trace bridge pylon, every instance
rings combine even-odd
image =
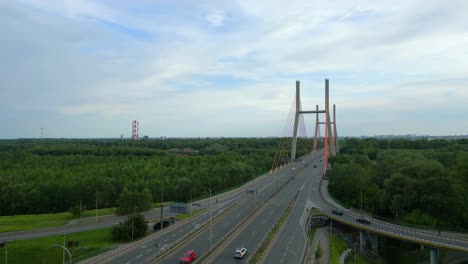
[[[317,147],[317,141],[319,133],[320,128],[320,124],[325,124],[325,145],[324,172],[326,171],[328,160],[328,156],[334,155],[339,151],[337,135],[336,122],[336,107],[337,106],[333,105],[333,121],[332,123],[330,117],[329,96],[329,80],[325,79],[325,110],[319,110],[319,106],[316,104],[316,110],[310,111],[302,110],[300,96],[300,81],[296,80],[296,93],[295,112],[292,143],[291,146],[291,155],[290,159],[292,163],[296,159],[296,155],[297,135],[299,123],[299,118],[300,114],[316,114],[315,136],[314,141],[314,145],[313,150],[315,151]],[[325,114],[325,121],[320,123],[319,119],[319,114]],[[333,128],[331,125],[333,124]]]

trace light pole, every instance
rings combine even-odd
[[[89,248],[85,246],[81,247],[79,247],[75,249],[72,251],[71,251],[64,246],[63,246],[56,244],[52,246],[55,248],[58,248],[59,247],[63,249],[69,254],[70,258],[70,264],[72,264],[72,257],[73,253],[80,249],[84,249],[85,250]]]
[[[201,187],[209,191],[210,199],[209,207],[210,213],[210,251],[212,251],[212,241],[213,237],[212,230],[212,200],[211,196],[212,192],[210,188],[206,187]]]

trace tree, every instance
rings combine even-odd
[[[113,227],[112,232],[112,240],[115,242],[127,242],[138,239],[145,236],[148,228],[147,223],[143,215],[139,213],[131,213],[124,222],[118,225]]]
[[[147,187],[142,188],[129,185],[125,187],[120,196],[119,202],[119,206],[117,212],[121,215],[125,215],[137,212],[142,212],[148,210],[152,207],[152,196],[150,191]]]

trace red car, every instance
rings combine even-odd
[[[195,260],[196,256],[196,255],[195,251],[191,250],[189,251],[187,251],[184,255],[184,256],[179,259],[180,263],[190,263]]]

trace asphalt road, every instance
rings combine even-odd
[[[115,263],[144,263],[158,255],[164,250],[172,244],[176,242],[191,232],[209,223],[210,219],[210,211],[189,220],[188,223],[181,226],[175,226],[169,227],[169,232],[165,232],[160,235],[156,233],[154,237],[147,238],[144,243],[140,243],[137,247],[128,247],[124,253],[120,253],[111,259],[105,259],[94,258],[86,263],[100,262]],[[219,213],[221,213],[229,207],[245,197],[252,198],[252,202],[254,206],[258,205],[263,188],[273,188],[276,184],[277,180],[282,181],[284,179],[264,176],[257,180],[233,191],[213,197],[213,219]],[[213,244],[219,235],[224,235],[225,230],[219,231],[214,223],[213,228]],[[201,243],[208,248],[210,244],[209,235],[205,234],[211,229],[207,228],[202,235],[206,237]],[[255,196],[246,192],[247,189],[252,187],[258,189],[259,193]],[[182,253],[177,252],[172,258],[177,262],[185,251],[182,250]],[[209,200],[205,199],[202,204],[204,206],[209,206]],[[221,229],[227,229],[228,225],[224,222]],[[197,251],[198,254],[204,251]],[[241,215],[235,217],[241,218]],[[283,170],[287,170],[285,167]],[[218,203],[215,202],[217,199]]]
[[[319,188],[323,165],[323,163],[318,157],[319,153],[315,155],[309,165],[302,170],[300,174],[301,178],[305,178],[301,187],[299,195],[287,221],[283,229],[275,241],[270,250],[264,259],[264,263],[300,263],[305,253],[306,247],[308,244],[308,239],[305,232],[305,228],[307,223],[308,215],[306,208],[310,209],[314,204],[311,198],[311,194]],[[315,164],[316,168],[313,167]]]
[[[259,247],[261,243],[268,233],[276,223],[294,198],[298,194],[297,198],[290,214],[291,214],[293,219],[300,218],[302,214],[302,209],[299,216],[296,208],[303,208],[305,205],[305,197],[309,188],[312,179],[307,172],[314,167],[309,164],[315,164],[315,161],[309,162],[317,157],[318,153],[314,153],[305,160],[305,164],[298,163],[292,164],[296,169],[297,175],[291,175],[291,181],[280,190],[268,203],[266,207],[260,214],[256,216],[252,223],[240,232],[236,233],[232,239],[213,261],[213,263],[245,263],[252,252]],[[233,253],[237,247],[244,247],[248,249],[247,255],[242,259],[233,259]],[[278,263],[278,258],[271,260],[266,263]],[[289,232],[290,237],[294,239],[296,234]],[[307,221],[307,214],[303,220]],[[304,243],[306,238],[301,242]]]
[[[39,229],[28,230],[22,231],[4,232],[0,233],[0,241],[12,241],[28,239],[49,236],[60,235],[78,232],[91,230],[109,227],[114,226],[126,220],[126,216],[110,215],[98,217],[98,222],[93,221],[95,218],[83,218],[82,221],[87,221],[83,223],[69,224],[62,226]],[[160,218],[160,208],[156,208],[144,213],[146,220],[152,220]],[[163,217],[175,215],[171,211],[170,213],[169,207],[163,207]]]
[[[256,195],[248,194],[250,196],[249,200],[237,209],[227,214],[218,222],[213,224],[212,237],[210,228],[208,228],[195,238],[158,263],[177,263],[180,257],[188,250],[194,250],[198,256],[206,252],[210,249],[212,240],[213,245],[222,239],[224,235],[232,229],[236,225],[251,213],[264,201],[273,193],[278,189],[278,178],[270,176],[266,178],[266,180],[259,185],[258,192]],[[285,167],[279,171],[278,177],[279,177],[279,186],[283,185],[288,179],[296,174],[296,171],[291,171],[289,167]]]

